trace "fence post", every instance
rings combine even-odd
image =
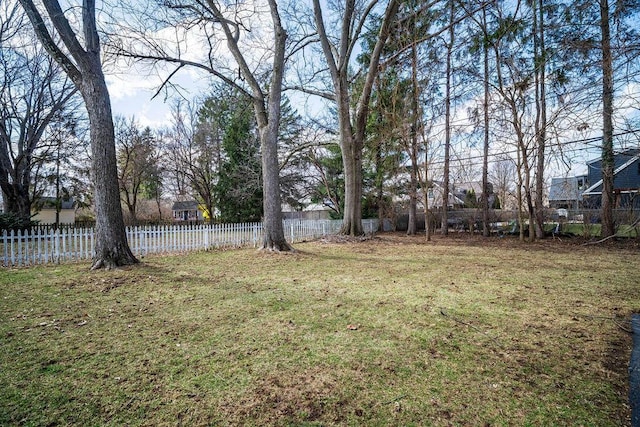
[[[4,255],[3,258],[3,266],[9,266],[8,253],[8,246],[7,231],[3,230],[2,234],[3,250]]]
[[[53,239],[52,255],[52,259],[54,263],[59,263],[60,259],[59,258],[59,230],[55,230],[52,237]]]
[[[23,232],[22,230],[18,230],[17,235],[17,250],[18,266],[22,266],[23,259],[22,246],[22,238]]]

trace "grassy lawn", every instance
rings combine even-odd
[[[360,243],[315,242],[296,245],[297,254],[265,254],[252,249],[145,258],[142,265],[127,270],[88,272],[88,264],[0,270],[0,425],[368,425],[377,426],[400,425],[569,425],[628,426],[627,369],[631,340],[627,328],[631,312],[640,312],[640,259],[637,248],[585,247],[558,241],[523,245],[512,239],[470,240],[437,238],[432,242],[396,235],[385,235]]]

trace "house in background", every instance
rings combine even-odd
[[[35,205],[33,212],[32,220],[37,221],[41,224],[56,224],[56,198],[52,197],[41,197]],[[74,224],[76,219],[75,201],[71,197],[71,199],[61,201],[59,215],[59,224]]]
[[[448,209],[454,209],[473,208],[481,205],[482,195],[482,182],[468,182],[464,183],[451,183],[448,201]],[[428,203],[430,209],[440,209],[443,205],[443,187],[442,183],[433,181],[428,189]],[[496,202],[496,196],[493,190],[493,185],[488,182],[489,196],[489,205],[492,209]]]
[[[208,218],[208,215],[205,215],[204,209],[194,200],[189,201],[177,201],[173,203],[172,210],[173,221],[202,221]]]
[[[282,209],[283,219],[308,220],[326,220],[331,218],[332,209],[327,205],[319,203],[310,203],[300,210],[297,210],[285,203],[282,203]]]
[[[579,176],[552,178],[551,185],[549,191],[549,207],[553,209],[579,209],[583,208],[583,197],[582,193],[588,188],[588,179],[587,175],[581,175]]]
[[[640,149],[628,149],[614,155],[614,208],[640,208]],[[596,159],[587,163],[588,169],[588,176],[587,180],[590,185],[583,193],[585,207],[596,209],[601,208],[602,189],[603,185],[602,176],[602,159]]]
[[[433,181],[428,189],[427,198],[429,209],[438,209],[442,208],[443,204],[443,197],[444,191],[442,183],[437,182]],[[448,198],[448,209],[460,209],[464,207],[465,201],[459,197],[455,195],[452,191],[449,191]]]
[[[464,201],[465,207],[469,208],[480,207],[482,203],[483,186],[482,181],[473,181],[454,184],[453,192],[456,197]],[[494,208],[496,201],[496,196],[493,190],[493,184],[489,182],[487,184],[489,208]]]

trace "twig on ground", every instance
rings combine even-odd
[[[471,328],[491,339],[498,347],[503,348],[503,345],[498,341],[497,337],[492,336],[473,325],[455,316],[453,316],[447,313],[444,308],[440,308],[440,314],[451,319],[458,323],[462,324]]]
[[[610,320],[614,323],[621,329],[626,332],[631,333],[633,333],[633,331],[618,321],[618,317],[614,316],[603,316],[597,315],[579,314],[575,314],[574,317],[578,317],[578,316],[595,319],[599,319]]]
[[[583,246],[599,244],[616,237],[622,237],[617,235],[619,234],[615,232],[615,234],[594,242],[584,242]],[[637,226],[640,222],[640,218],[639,218],[632,224],[631,224],[629,228],[633,228]]]
[[[405,394],[400,396],[399,396],[393,399],[382,403],[382,405],[385,405],[397,402],[407,397],[409,395]]]

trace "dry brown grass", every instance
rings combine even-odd
[[[423,237],[382,235],[365,241],[328,240],[297,245],[296,254],[269,254],[252,250],[222,251],[170,257],[148,257],[141,266],[117,271],[88,273],[86,265],[4,270],[0,276],[0,424],[47,425],[511,425],[628,425],[627,376],[630,336],[623,330],[632,312],[640,311],[637,247],[584,247],[566,241],[523,244],[510,239],[440,238],[426,244]]]

